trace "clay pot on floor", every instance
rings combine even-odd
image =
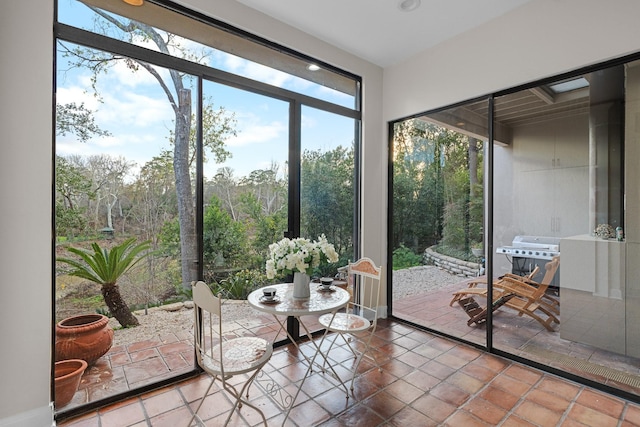
[[[54,370],[54,379],[55,405],[56,409],[63,407],[71,401],[78,388],[83,374],[87,367],[87,362],[81,359],[72,359],[55,362]]]
[[[112,345],[113,341],[114,332],[108,325],[108,317],[98,314],[87,314],[65,318],[56,325],[55,361],[71,359],[81,359],[87,362],[89,366],[102,356],[108,352]]]

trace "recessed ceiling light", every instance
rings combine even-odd
[[[312,71],[316,71],[320,70],[320,67],[318,65],[314,64],[309,64],[307,67],[308,70]]]
[[[130,5],[136,6],[140,6],[142,5],[144,0],[124,0],[122,1]]]
[[[398,5],[399,9],[405,12],[410,12],[416,10],[421,4],[421,0],[399,0]]]

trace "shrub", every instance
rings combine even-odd
[[[395,270],[407,268],[422,265],[422,257],[414,252],[410,249],[401,244],[398,248],[393,251],[393,270]]]
[[[232,275],[218,283],[213,283],[212,288],[213,292],[216,294],[220,293],[224,299],[244,300],[254,290],[273,283],[273,280],[268,279],[265,273],[259,270],[242,270]]]

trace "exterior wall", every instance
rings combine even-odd
[[[495,147],[494,188],[494,230],[493,241],[494,247],[509,246],[516,235],[531,235],[561,237],[590,233],[588,224],[589,214],[589,182],[588,178],[589,146],[589,119],[586,115],[513,128],[513,146]],[[511,266],[505,256],[494,255],[495,274],[500,275],[511,271]],[[559,159],[555,164],[551,159]]]

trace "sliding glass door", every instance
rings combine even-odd
[[[637,194],[638,119],[640,77],[638,61],[617,62],[548,81],[395,123],[393,128],[392,235],[393,266],[393,315],[444,334],[486,347],[491,351],[522,358],[550,371],[600,385],[609,391],[636,399],[640,394],[640,338],[636,331],[637,308],[638,220],[640,201]]]

